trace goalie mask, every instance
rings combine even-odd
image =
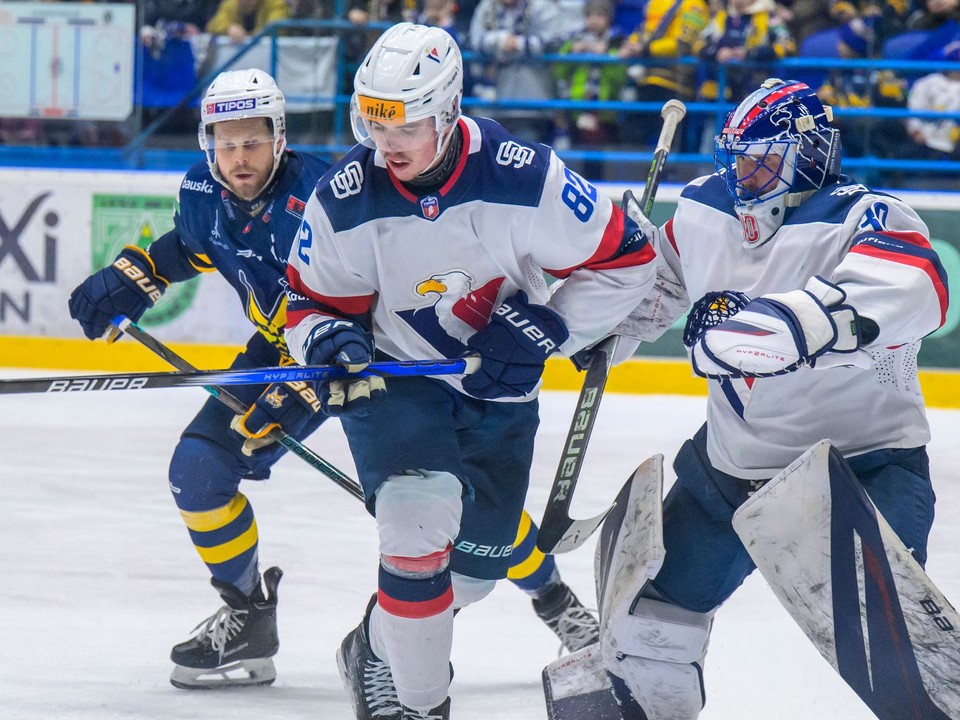
[[[715,138],[715,165],[734,200],[735,210],[741,222],[745,247],[756,247],[767,241],[783,223],[786,207],[798,205],[809,193],[836,181],[840,175],[840,131],[831,126],[832,112],[805,83],[770,78],[739,104],[727,117],[722,132]]]
[[[463,85],[463,68],[460,50],[453,38],[444,30],[406,22],[393,26],[381,35],[358,68],[355,78],[351,109],[352,128],[357,141],[370,148],[377,148],[371,134],[371,124],[399,126],[427,118],[433,118],[437,134],[437,156],[442,153],[451,135],[446,131],[456,123],[459,117]]]
[[[221,122],[261,117],[267,120],[273,139],[273,168],[260,190],[267,188],[276,173],[286,147],[285,126],[285,99],[273,78],[258,68],[223,72],[210,85],[201,103],[201,119],[198,135],[200,147],[204,151],[211,174],[222,185],[229,188],[227,181],[222,177],[216,163],[216,147],[213,126]]]

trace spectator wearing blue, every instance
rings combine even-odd
[[[576,61],[568,63],[557,63],[554,67],[560,97],[573,100],[594,101],[617,101],[626,80],[626,66],[621,63],[596,63]],[[611,0],[588,0],[584,7],[584,16],[581,29],[560,47],[559,54],[616,56],[625,37],[613,26],[614,8]],[[615,111],[590,109],[559,114],[557,120],[558,133],[554,141],[554,150],[564,149],[557,139],[566,136],[578,146],[606,146],[618,142],[618,117]],[[603,162],[585,162],[583,174],[589,179],[598,181],[603,175]]]
[[[866,51],[861,55],[869,57],[876,56],[885,40],[901,32],[905,29],[908,16],[911,9],[911,0],[830,0],[830,15],[841,28],[845,26],[856,28],[857,23],[861,22],[867,27],[867,32],[856,31],[868,40]]]
[[[816,92],[823,102],[835,108],[867,108],[874,107],[903,108],[906,104],[906,83],[890,70],[852,69],[833,68],[825,81]],[[896,119],[878,119],[861,117],[838,117],[835,122],[843,133],[845,153],[854,156],[875,155],[881,157],[900,157],[908,144],[903,123]],[[846,59],[862,59],[869,56],[870,48],[876,47],[874,25],[859,17],[854,17],[840,27],[837,51],[839,57]]]
[[[701,59],[720,65],[741,61],[760,62],[774,62],[795,54],[796,45],[773,0],[727,0],[725,8],[718,10],[702,35],[698,54]],[[743,96],[769,74],[768,69],[728,69],[727,84],[724,99]],[[701,83],[700,94],[703,99],[716,100],[719,92],[714,76]]]
[[[470,26],[469,43],[472,48],[487,57],[490,62],[484,69],[485,96],[499,100],[548,100],[556,97],[556,87],[552,71],[548,64],[537,61],[539,57],[558,48],[560,44],[558,6],[554,0],[481,0],[474,13]],[[528,142],[550,142],[553,134],[552,115],[542,110],[520,109],[509,109],[482,113],[499,120],[511,133]],[[479,73],[475,79],[480,82]]]
[[[705,0],[647,0],[642,24],[635,29],[620,49],[620,57],[627,59],[642,58],[656,61],[692,56],[701,34],[709,22],[710,10]],[[693,65],[655,63],[633,64],[628,69],[629,80],[624,99],[637,101],[662,103],[672,98],[692,101],[696,87]],[[646,146],[653,146],[662,121],[658,110],[631,114],[621,126],[626,141]]]

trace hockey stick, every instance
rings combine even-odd
[[[364,495],[361,486],[355,481],[281,428],[277,427],[268,433],[268,437],[284,446],[292,453],[323,474],[356,498],[363,501]],[[127,318],[118,318],[113,321],[117,330],[124,332],[181,371],[196,371],[197,369],[179,355]],[[245,404],[225,389],[213,386],[203,386],[211,395],[235,412],[240,414],[245,413],[248,408]]]
[[[593,348],[591,362],[587,371],[544,513],[538,535],[537,546],[542,552],[550,554],[568,552],[578,547],[590,537],[614,506],[612,505],[599,515],[584,519],[575,519],[570,516],[570,506],[583,461],[619,338],[612,335]],[[676,130],[686,111],[685,105],[677,99],[670,99],[661,108],[662,126],[639,205],[645,215],[649,216]],[[624,194],[625,212],[628,202],[636,202],[631,192]]]
[[[244,385],[280,382],[329,380],[377,375],[396,377],[429,376],[470,373],[478,366],[479,358],[403,361],[387,361],[370,363],[361,373],[349,373],[343,366],[296,366],[259,368],[247,370],[209,370],[68,376],[41,378],[24,378],[0,380],[0,394],[47,393],[151,389],[178,387],[202,387],[210,385]]]

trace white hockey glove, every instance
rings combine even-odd
[[[804,366],[813,367],[820,356],[829,351],[837,353],[855,353],[860,347],[860,320],[855,308],[845,304],[846,294],[837,286],[815,275],[803,289],[785,293],[764,295],[751,301],[741,293],[711,293],[699,301],[690,312],[684,334],[684,342],[690,350],[694,373],[704,377],[765,377],[783,374]]]

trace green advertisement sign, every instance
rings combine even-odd
[[[92,269],[97,270],[110,264],[126,244],[144,248],[173,228],[173,218],[176,199],[172,196],[94,194],[93,199],[91,233]],[[183,314],[192,304],[198,290],[199,277],[171,285],[159,302],[144,315],[140,323],[147,327],[160,326],[171,322]]]
[[[949,292],[949,308],[944,326],[923,341],[919,358],[919,365],[925,368],[960,369],[960,265],[960,227],[957,210],[943,210],[918,209],[918,213],[929,228],[933,247],[937,252],[948,276]],[[638,355],[650,357],[686,357],[686,351],[681,342],[683,319],[654,344],[641,344]],[[651,220],[660,226],[671,217],[676,208],[676,203],[664,202],[655,206]],[[911,308],[904,308],[902,312],[909,313]]]

